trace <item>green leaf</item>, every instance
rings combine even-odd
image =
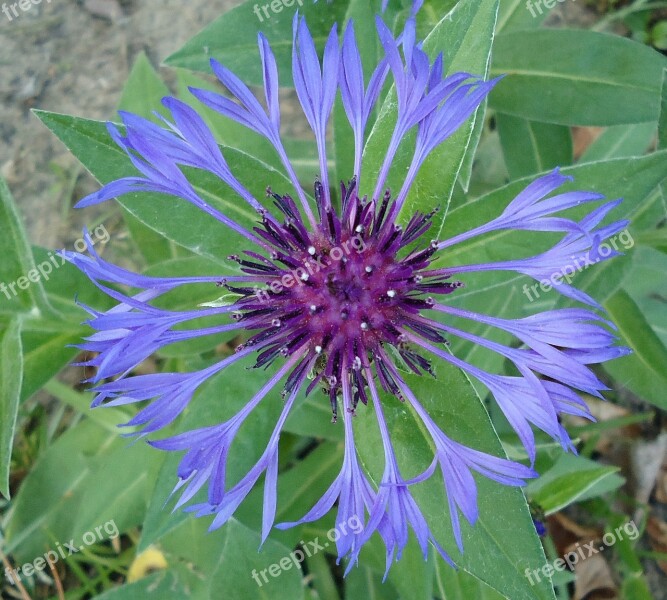
[[[41,313],[48,313],[52,312],[45,295],[40,274],[36,267],[22,223],[8,187],[4,179],[0,177],[0,228],[4,234],[0,238],[0,255],[3,259],[0,263],[0,314],[32,313],[35,317]]]
[[[172,492],[177,482],[177,469],[181,458],[180,454],[172,453],[165,456],[153,485],[152,491],[150,495],[144,520],[142,524],[142,534],[138,545],[137,552],[142,552],[173,530],[177,529],[183,522],[194,517],[181,510],[172,512],[167,506]]]
[[[304,597],[304,588],[302,584],[302,572],[291,557],[289,548],[271,539],[267,540],[259,553],[260,535],[231,519],[219,536],[218,545],[222,550],[215,555],[217,557],[215,569],[210,572],[210,598],[223,598],[231,600],[246,600],[250,598],[297,600]]]
[[[509,76],[491,92],[490,105],[499,111],[532,120],[567,125],[613,125],[657,120],[659,111],[660,83],[666,58],[644,45],[618,36],[582,30],[542,29],[529,31],[520,31],[498,35],[494,49],[492,75],[505,73]]]
[[[667,68],[662,70],[661,91],[660,112],[658,124],[658,148],[667,148]]]
[[[479,519],[472,527],[461,517],[464,553],[459,553],[454,542],[442,478],[435,476],[425,482],[412,487],[415,498],[424,514],[434,535],[462,570],[475,576],[511,600],[553,598],[553,593],[547,581],[532,587],[523,575],[526,568],[539,568],[545,559],[524,497],[519,489],[507,487],[477,476]],[[405,375],[408,384],[424,407],[443,430],[455,440],[484,452],[503,457],[503,451],[483,404],[462,372],[447,363],[438,363],[436,367],[437,381],[412,375]],[[407,479],[416,476],[431,463],[434,445],[407,401],[402,403],[392,396],[382,393],[383,406],[402,475]],[[378,451],[382,444],[371,406],[358,410],[355,422],[356,437],[364,442],[357,445],[361,458],[376,484],[383,469],[382,453]],[[436,564],[443,562],[437,556]]]
[[[11,457],[21,389],[23,362],[20,332],[20,322],[16,319],[0,321],[0,493],[6,498],[10,498],[9,479]]]
[[[526,489],[527,494],[531,501],[536,503],[547,515],[553,514],[574,503],[598,496],[618,488],[626,481],[617,474],[619,467],[601,466],[597,463],[582,457],[563,453],[551,468],[541,475],[539,479],[530,482]]]
[[[174,569],[149,574],[149,575],[141,580],[112,588],[95,597],[95,600],[146,600],[146,598],[155,598],[161,600],[181,600],[194,597],[188,583],[188,578]]]
[[[455,188],[450,205],[450,209],[465,203],[471,198],[477,197],[506,184],[509,178],[503,158],[499,135],[496,127],[491,128],[491,119],[485,119],[483,131],[477,148],[471,162],[469,159],[471,153],[467,153],[459,178],[461,185]],[[465,170],[470,162],[472,163],[471,175],[467,192],[463,187]],[[476,119],[476,128],[479,121]]]
[[[631,227],[635,231],[637,236],[641,236],[645,233],[654,231],[657,228],[661,228],[667,214],[667,207],[664,194],[665,188],[664,178],[663,181],[632,211],[630,217],[632,222]],[[667,148],[659,152],[667,152]]]
[[[485,117],[488,100],[486,98],[478,109],[479,118],[475,115],[473,130],[471,134],[471,139],[458,175],[458,181],[464,193],[468,193],[473,173],[473,168],[476,161],[477,151],[483,134],[487,126]]]
[[[501,600],[505,597],[478,579],[463,571],[455,571],[441,561],[436,564],[434,577],[435,579],[435,596],[441,600]]]
[[[667,312],[665,308],[667,301],[667,291],[664,285],[667,275],[667,256],[664,251],[659,251],[653,248],[643,246],[643,237],[640,233],[637,247],[633,254],[633,269],[625,279],[624,288],[632,297],[653,330],[665,346],[667,346]],[[667,235],[663,235],[663,243],[667,244]],[[664,231],[664,227],[655,231]]]
[[[333,572],[325,554],[323,553],[316,553],[309,557],[306,561],[314,590],[318,598],[326,598],[332,600],[340,600]]]
[[[343,440],[343,429],[332,424],[331,421],[331,407],[329,403],[323,400],[324,396],[316,388],[311,397],[304,400],[298,400],[292,413],[285,423],[284,431],[308,437],[314,437],[338,442]]]
[[[41,555],[49,548],[55,548],[55,543],[74,539],[76,546],[80,546],[84,533],[113,520],[121,533],[142,522],[148,494],[152,486],[153,472],[162,457],[141,442],[131,446],[115,432],[110,433],[91,421],[84,420],[57,439],[39,458],[21,485],[6,527],[6,552],[12,554],[17,563],[22,563]]]
[[[565,166],[572,163],[572,141],[570,129],[564,126],[530,121],[519,117],[498,113],[496,119],[505,161],[511,178],[513,179],[536,173],[547,171],[559,166]]]
[[[345,600],[357,600],[360,598],[370,598],[374,600],[396,600],[398,594],[389,581],[382,582],[382,576],[361,563],[359,566],[352,569],[345,579]]]
[[[305,17],[316,45],[322,48],[334,23],[342,23],[347,10],[348,1],[340,0],[329,4],[324,2],[314,3],[310,0],[296,0],[291,7],[283,6],[278,13],[270,9],[274,3],[258,3],[254,0],[247,1],[222,15],[165,60],[167,65],[203,72],[210,73],[209,59],[214,58],[241,77],[247,84],[262,85],[262,72],[257,43],[257,36],[260,31],[268,38],[276,57],[281,85],[293,88],[291,77],[292,21],[296,10]],[[266,7],[269,13],[268,19],[262,11],[262,6]],[[257,17],[256,6],[259,13]]]
[[[449,73],[464,71],[481,75],[487,74],[498,6],[497,0],[483,0],[477,3],[467,2],[458,3],[451,12],[444,16],[424,42],[423,49],[433,59],[441,51]],[[417,176],[402,210],[401,219],[406,220],[418,209],[428,213],[436,206],[446,209],[464,161],[466,153],[476,146],[478,139],[473,139],[473,133],[479,135],[482,129],[475,129],[475,119],[471,118],[453,135],[431,153]],[[375,181],[381,168],[397,117],[397,103],[393,88],[381,108],[380,114],[370,134],[365,147],[361,181]],[[394,190],[399,190],[412,158],[412,145],[403,141],[393,162],[386,186]],[[447,210],[442,210],[434,218],[433,235],[437,236]],[[480,110],[475,118],[482,119]]]
[[[656,125],[652,122],[626,125],[620,125],[607,128],[586,150],[579,159],[579,162],[591,162],[615,158],[644,155],[655,137]]]
[[[197,519],[192,516],[160,542],[160,548],[170,564],[178,564],[187,561],[193,574],[191,584],[196,598],[206,599],[245,600],[249,598],[287,600],[298,600],[304,597],[301,566],[296,567],[289,547],[269,538],[259,551],[260,535],[234,519],[230,519],[223,527],[213,532],[208,533],[206,519]]]
[[[136,58],[124,87],[117,110],[127,111],[151,119],[156,122],[161,122],[152,114],[155,110],[164,116],[169,117],[169,112],[161,103],[161,99],[169,94],[169,89],[151,64],[145,53],[141,51]]]
[[[652,27],[650,36],[651,36],[652,45],[656,48],[660,50],[667,50],[667,20],[661,20]],[[651,7],[645,7],[650,10]]]
[[[656,249],[664,253],[667,253],[667,228],[661,227],[651,231],[641,232],[637,241],[642,244]]]
[[[24,352],[23,383],[21,387],[21,401],[26,400],[39,390],[53,377],[73,359],[79,351],[75,348],[68,348],[67,346],[81,342],[82,336],[86,334],[86,330],[81,328],[70,333],[66,332],[56,332],[33,330],[23,330],[22,335],[22,341]]]
[[[618,383],[660,408],[667,409],[667,401],[663,392],[667,382],[665,367],[667,363],[667,349],[652,329],[633,299],[625,290],[620,289],[603,304],[612,321],[617,325],[623,340],[633,350],[633,354],[604,364],[605,370],[611,374]]]
[[[79,392],[56,379],[52,379],[45,384],[44,389],[50,394],[60,401],[76,411],[86,416],[93,422],[103,428],[106,432],[118,435],[121,433],[119,425],[130,420],[132,414],[127,408],[115,407],[104,407],[104,410],[94,410],[90,408],[91,400],[91,394]]]
[[[658,123],[658,149],[667,149],[667,68],[662,71],[661,89],[660,112]],[[664,227],[664,217],[667,213],[667,185],[663,182],[660,187],[660,199],[662,203],[663,213],[661,218],[660,225]]]
[[[436,559],[432,553],[425,562],[421,549],[413,536],[408,542],[399,561],[392,565],[387,578],[396,589],[401,598],[413,600],[431,600],[433,596],[433,576]]]
[[[621,590],[622,594],[622,598],[630,600],[654,600],[655,596],[651,592],[651,590],[642,572],[636,572],[628,575],[623,581]]]
[[[548,15],[548,11],[533,5],[532,11],[528,7],[525,0],[501,0],[498,21],[497,31],[503,33],[512,31],[533,29],[539,27]]]

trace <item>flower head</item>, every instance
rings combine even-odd
[[[531,460],[535,458],[533,424],[569,449],[574,447],[558,418],[562,413],[591,417],[577,391],[598,395],[606,387],[587,366],[622,354],[602,317],[587,308],[553,310],[513,321],[452,307],[446,300],[463,285],[456,277],[487,270],[511,270],[540,280],[573,256],[594,251],[600,241],[624,227],[623,222],[600,226],[601,220],[617,203],[607,202],[577,222],[560,214],[563,210],[602,199],[590,192],[556,192],[569,180],[556,170],[532,182],[492,222],[442,241],[430,241],[428,234],[435,211],[402,220],[405,201],[417,173],[431,151],[456,131],[475,111],[496,83],[465,73],[443,74],[442,55],[431,61],[415,40],[413,18],[397,41],[379,18],[376,27],[385,54],[366,83],[351,22],[339,42],[333,27],[320,60],[304,19],[294,19],[293,73],[298,99],[317,143],[320,172],[309,196],[298,180],[281,139],[277,65],[267,39],[259,34],[266,108],[227,67],[212,60],[213,71],[234,98],[199,89],[190,90],[200,102],[263,136],[275,149],[295,190],[266,190],[275,210],[269,210],[236,178],[208,127],[193,108],[171,97],[163,101],[173,117],[160,126],[132,114],[121,113],[125,132],[109,124],[109,132],[140,173],[112,182],[79,203],[85,207],[129,192],[150,191],[176,196],[195,205],[237,235],[246,248],[229,258],[241,274],[206,277],[155,278],[135,274],[105,262],[90,246],[91,257],[69,252],[64,255],[119,303],[106,313],[87,307],[94,332],[80,347],[96,354],[84,364],[98,368],[92,382],[115,378],[97,386],[93,406],[149,402],[128,422],[141,435],[154,434],[173,422],[186,408],[201,385],[233,363],[251,360],[256,369],[276,364],[277,370],[239,412],[227,421],[149,443],[162,450],[184,452],[178,472],[179,507],[206,488],[207,497],[187,509],[199,515],[213,515],[212,529],[225,523],[259,479],[265,473],[262,536],[266,539],[276,519],[279,436],[298,394],[321,386],[326,392],[334,421],[341,420],[346,435],[342,471],[314,507],[299,521],[278,525],[283,528],[320,518],[337,503],[337,523],[354,519],[364,526],[337,539],[338,555],[354,558],[376,530],[387,547],[387,566],[400,555],[412,528],[425,556],[431,542],[448,561],[411,492],[411,486],[433,475],[438,466],[446,488],[455,540],[462,549],[459,512],[472,524],[478,515],[473,471],[505,485],[519,486],[535,474],[532,468],[464,446],[445,435],[408,386],[396,363],[397,357],[416,375],[430,375],[433,357],[459,367],[487,387],[517,433]],[[543,253],[510,261],[447,267],[446,248],[499,229],[563,232],[563,239]],[[432,439],[435,450],[432,466],[413,480],[404,479],[383,414],[381,390],[410,404]],[[195,372],[133,375],[134,368],[157,349],[184,339],[229,333],[245,339],[229,357]],[[280,384],[285,404],[264,452],[243,478],[230,485],[226,468],[232,442],[243,423]],[[388,149],[376,181],[365,181],[361,160],[368,119],[390,74],[395,85],[398,113]],[[326,129],[338,92],[355,138],[354,171],[335,197],[328,178]],[[257,225],[250,231],[206,202],[187,179],[182,166],[212,172],[259,215]],[[182,285],[216,282],[237,295],[233,304],[174,312],[154,306],[153,300]],[[376,486],[359,463],[352,422],[356,411],[374,408],[382,440],[385,469]],[[443,350],[449,336],[462,338],[502,355],[516,367],[515,376],[492,374]],[[416,142],[404,183],[395,196],[386,187],[386,179],[402,140],[414,129]],[[472,334],[452,324],[452,317],[501,329],[515,336],[519,345],[506,346]],[[595,300],[563,283],[557,291],[596,307]],[[134,295],[120,293],[108,283],[138,288]],[[216,321],[210,327],[186,327],[203,317]]]

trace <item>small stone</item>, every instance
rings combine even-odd
[[[120,20],[123,16],[123,12],[121,7],[117,0],[85,0],[84,7],[91,15],[107,20],[114,23]]]

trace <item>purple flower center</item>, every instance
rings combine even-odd
[[[315,193],[320,219],[314,231],[307,230],[292,198],[267,191],[287,220],[280,225],[269,213],[263,213],[262,227],[254,230],[274,248],[270,259],[254,252],[245,251],[253,260],[232,256],[244,272],[266,278],[265,288],[242,288],[226,286],[242,296],[237,302],[236,319],[248,321],[248,328],[261,330],[238,349],[262,343],[263,348],[257,359],[256,367],[268,365],[279,355],[288,356],[307,344],[321,359],[311,387],[319,381],[330,398],[335,421],[337,413],[337,400],[344,376],[354,383],[354,405],[360,400],[366,404],[366,383],[360,372],[363,356],[373,362],[380,347],[386,343],[396,347],[408,366],[416,373],[430,372],[430,362],[411,350],[401,329],[407,327],[434,341],[445,342],[439,332],[419,321],[419,310],[433,306],[434,302],[429,293],[449,293],[461,285],[457,282],[448,282],[448,276],[427,277],[423,274],[437,248],[436,244],[415,244],[430,227],[432,214],[416,213],[405,228],[396,224],[396,206],[387,190],[379,204],[356,195],[356,183],[353,179],[347,187],[342,184],[342,206],[339,213],[326,203],[323,186],[316,181]],[[292,391],[288,380],[286,392]]]

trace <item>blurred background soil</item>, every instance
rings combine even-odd
[[[239,4],[239,0],[190,0],[183,2],[172,0],[43,0],[24,12],[18,7],[19,16],[15,17],[7,5],[11,21],[6,14],[0,12],[0,172],[7,180],[20,209],[32,243],[51,248],[59,248],[80,237],[81,228],[92,215],[69,211],[72,203],[95,188],[96,183],[30,110],[40,109],[102,120],[112,119],[130,69],[138,53],[144,50],[155,67],[190,37],[230,7]]]

